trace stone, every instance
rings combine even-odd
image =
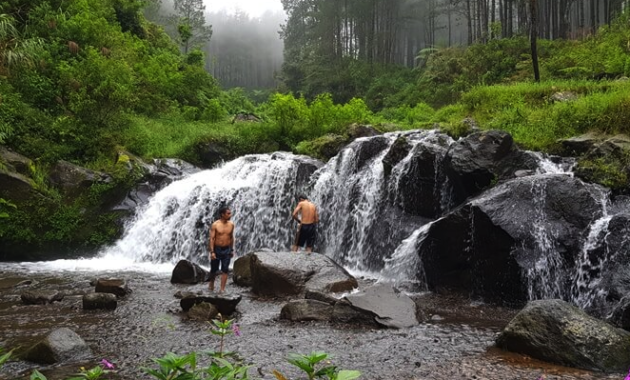
[[[356,310],[360,310],[373,315],[376,323],[385,327],[396,328],[406,328],[414,326],[418,324],[418,320],[416,314],[416,304],[410,297],[396,290],[392,286],[385,284],[377,284],[360,292],[345,296],[344,299]]]
[[[53,330],[43,339],[26,351],[24,357],[26,360],[41,364],[52,364],[61,363],[69,361],[74,361],[91,358],[92,354],[91,350],[84,340],[75,332],[66,327]]]
[[[188,311],[195,305],[204,302],[214,305],[222,315],[230,315],[235,312],[236,308],[242,297],[241,295],[225,294],[218,294],[214,295],[201,296],[193,295],[188,295],[181,299],[180,305],[184,311]]]
[[[295,321],[326,321],[330,320],[332,316],[333,306],[327,303],[311,299],[302,299],[298,300],[290,301],[281,308],[280,318]]]
[[[124,297],[132,292],[131,291],[124,279],[101,279],[103,278],[97,280],[95,288],[95,292],[100,293],[111,293],[115,295],[119,298]]]
[[[84,310],[97,310],[101,309],[110,310],[115,310],[117,307],[117,298],[115,294],[109,293],[90,293],[83,296],[82,301],[82,305]]]
[[[51,304],[54,302],[63,300],[64,297],[65,296],[58,291],[54,290],[29,290],[21,293],[21,299],[24,304],[29,305],[40,305]]]
[[[208,272],[197,264],[186,260],[180,260],[176,265],[173,270],[170,282],[174,284],[195,284],[207,281],[209,274]]]
[[[219,312],[216,306],[210,303],[206,302],[201,302],[192,306],[188,311],[188,317],[191,319],[201,321],[210,321],[214,319],[218,316]]]

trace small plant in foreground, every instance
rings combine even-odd
[[[289,363],[299,368],[307,374],[309,380],[320,378],[331,380],[352,380],[360,377],[360,372],[355,370],[338,370],[336,366],[332,365],[317,368],[317,364],[325,360],[330,356],[324,352],[313,352],[308,355],[296,354],[290,354],[288,360]],[[274,370],[275,377],[279,380],[289,380],[285,376],[276,370]]]

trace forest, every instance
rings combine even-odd
[[[0,9],[0,145],[31,159],[28,176],[43,197],[29,203],[10,198],[0,185],[0,216],[13,220],[0,226],[0,242],[96,246],[112,240],[119,233],[114,216],[85,213],[86,207],[101,207],[115,186],[132,186],[138,173],[126,171],[119,157],[179,158],[202,166],[200,153],[210,142],[227,151],[225,158],[284,150],[328,160],[351,139],[354,126],[368,124],[380,132],[436,127],[456,137],[468,132],[472,124],[482,129],[501,129],[510,132],[520,147],[555,153],[558,140],[590,132],[610,134],[627,133],[630,119],[630,21],[625,0],[282,0],[286,15],[267,13],[256,19],[243,13],[208,12],[202,0],[4,0]],[[60,159],[113,175],[116,184],[95,188],[78,199],[69,199],[48,182],[48,169]],[[624,156],[613,161],[584,159],[581,164],[590,168],[593,181],[626,191],[628,159]],[[99,233],[77,233],[77,225],[99,225]],[[534,78],[532,47],[536,45],[540,82]],[[258,122],[233,122],[238,115],[254,115]],[[553,101],[557,93],[572,95],[573,101]]]

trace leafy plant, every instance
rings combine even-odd
[[[317,378],[332,380],[352,380],[360,377],[360,372],[355,370],[338,370],[336,366],[328,364],[331,362],[326,361],[326,366],[317,365],[329,358],[329,354],[319,351],[306,355],[300,354],[290,354],[287,360],[289,363],[299,368],[307,375],[309,380],[313,380]],[[274,376],[279,380],[288,380],[284,375],[276,370],[274,370]]]

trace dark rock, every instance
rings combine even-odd
[[[562,154],[569,156],[578,156],[582,155],[586,153],[602,141],[601,136],[591,133],[573,137],[566,139],[559,140],[562,147]]]
[[[346,323],[351,323],[376,327],[380,326],[376,321],[373,313],[355,308],[345,299],[338,302],[333,306],[332,321]]]
[[[582,235],[592,221],[602,215],[601,198],[604,194],[601,187],[586,184],[579,180],[565,175],[545,175],[519,178],[501,184],[433,223],[427,228],[426,236],[421,239],[418,248],[429,288],[433,290],[447,289],[465,293],[470,296],[483,297],[486,301],[517,305],[528,299],[528,292],[522,279],[529,271],[535,270],[536,262],[544,255],[557,254],[560,267],[555,270],[560,282],[569,281],[581,247]],[[553,237],[549,237],[549,247],[545,250],[540,250],[540,240],[535,231],[553,231]],[[530,279],[533,291],[539,291],[538,279]],[[563,291],[570,292],[568,284]]]
[[[416,305],[413,300],[404,294],[397,291],[389,285],[381,284],[377,284],[358,293],[345,296],[344,298],[355,310],[359,310],[374,315],[374,320],[379,324],[386,327],[395,328],[403,328],[415,326],[418,322],[416,315]]]
[[[119,279],[98,279],[95,288],[95,292],[100,293],[111,293],[115,295],[119,298],[125,297],[127,295],[131,293],[131,290],[126,283],[125,280]]]
[[[24,304],[29,305],[40,305],[51,304],[56,301],[61,301],[65,296],[58,291],[54,290],[28,290],[21,294],[21,299]]]
[[[351,139],[355,139],[365,137],[372,137],[377,136],[382,134],[373,127],[369,125],[351,124],[348,129],[348,134]]]
[[[374,159],[380,153],[385,149],[389,147],[389,138],[382,136],[378,136],[376,137],[364,140],[356,140],[350,145],[356,150],[356,154],[355,171],[357,172],[368,162]]]
[[[503,131],[492,130],[474,133],[452,144],[447,152],[444,162],[445,173],[452,187],[452,195],[454,204],[459,204],[469,197],[476,195],[488,188],[497,181],[506,179],[514,178],[514,173],[519,170],[535,170],[538,165],[537,160],[531,155],[518,149],[513,143],[511,135]]]
[[[383,162],[384,172],[386,176],[390,175],[393,168],[408,155],[411,150],[411,145],[404,136],[400,136],[393,143],[385,156],[382,161]]]
[[[195,305],[204,302],[214,305],[222,315],[231,315],[236,309],[236,307],[242,298],[240,295],[220,294],[215,295],[201,296],[192,295],[181,298],[180,305],[184,311],[188,311]]]
[[[338,292],[352,290],[358,286],[357,281],[341,267],[326,256],[316,253],[308,255],[289,252],[253,252],[250,261],[253,292],[260,295],[273,296],[287,296],[304,294],[307,289],[325,292]]]
[[[593,370],[610,372],[615,371],[619,372],[627,370],[630,365],[630,333],[613,327],[588,315],[577,307],[560,300],[542,300],[531,302],[520,312],[514,318],[502,332],[497,340],[497,345],[501,348],[514,352],[528,355],[538,359],[567,366]]]
[[[240,286],[249,287],[252,285],[251,278],[251,272],[250,267],[251,255],[246,255],[238,258],[234,261],[232,273],[234,283]]]
[[[216,306],[210,303],[206,302],[201,302],[193,305],[188,311],[188,317],[191,319],[201,321],[209,321],[218,317],[219,311]]]
[[[209,275],[208,271],[207,271],[198,265],[187,260],[180,260],[176,265],[172,273],[171,279],[171,283],[176,284],[195,284],[207,281]]]
[[[105,173],[97,172],[78,166],[66,161],[60,160],[50,169],[49,180],[53,185],[61,190],[68,196],[78,196],[95,184],[109,184],[113,182],[112,177]]]
[[[0,146],[0,163],[4,163],[8,167],[9,171],[18,173],[27,177],[31,175],[32,160],[26,157],[14,152],[3,146]]]
[[[52,331],[41,341],[32,347],[25,353],[24,358],[29,361],[42,364],[52,364],[70,361],[74,361],[88,358],[93,355],[89,347],[81,337],[73,331],[67,328],[60,328]]]
[[[281,310],[280,317],[281,319],[285,319],[293,321],[326,321],[330,320],[332,316],[333,306],[327,303],[326,303],[311,299],[302,299],[300,300],[295,300],[285,304]]]
[[[83,296],[82,303],[84,310],[96,310],[100,309],[111,310],[115,310],[117,306],[117,298],[115,294],[109,293],[90,293]]]
[[[197,296],[202,294],[201,292],[195,293],[190,291],[186,291],[178,290],[174,295],[175,298],[180,299],[184,298]]]
[[[230,160],[236,158],[234,154],[225,146],[218,142],[210,141],[211,142],[201,143],[196,148],[198,157],[200,158],[201,164],[204,168],[211,168]]]
[[[35,188],[33,182],[28,178],[18,173],[7,172],[0,169],[0,197],[14,202],[23,202],[32,199],[34,195],[38,194],[38,192]]]
[[[330,295],[322,292],[310,290],[307,289],[304,295],[305,299],[310,299],[326,303],[332,305],[334,305],[337,301],[338,303],[338,299],[333,297]]]

